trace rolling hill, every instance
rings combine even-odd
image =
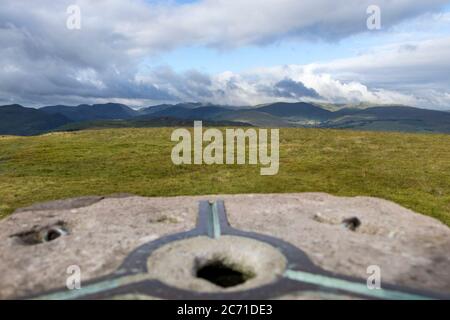
[[[140,119],[144,119],[162,117],[173,117],[182,119],[201,120],[210,120],[216,117],[221,114],[225,113],[232,112],[231,110],[221,107],[217,106],[209,106],[194,108],[193,109],[182,107],[177,105],[172,107],[139,117]]]
[[[75,107],[69,106],[58,105],[54,106],[49,106],[38,109],[51,115],[59,114],[64,116],[74,122],[79,121],[109,120],[116,119],[129,119],[139,115],[139,112],[132,109],[127,106],[120,104],[109,103],[105,104],[81,105]]]
[[[297,103],[275,103],[262,106],[250,107],[236,107],[195,103],[183,103],[174,105],[166,104],[135,110],[125,105],[112,103],[95,105],[65,106],[60,105],[44,107],[40,109],[28,109],[21,107],[20,112],[10,112],[0,124],[0,134],[34,135],[51,131],[72,130],[80,130],[92,128],[143,127],[191,125],[194,120],[202,120],[212,125],[247,125],[263,127],[322,128],[347,129],[373,131],[385,131],[450,133],[450,112],[439,111],[400,106],[388,106],[348,108],[336,106],[335,111],[331,108],[303,102]],[[5,113],[10,106],[5,106],[2,111]]]
[[[74,122],[60,127],[54,130],[55,132],[68,131],[77,131],[91,129],[122,128],[144,128],[167,127],[191,127],[193,124],[192,120],[188,119],[182,119],[170,117],[162,117],[152,118],[138,117],[128,120],[106,120],[96,121]],[[244,122],[222,121],[217,121],[207,120],[203,122],[203,126],[219,127],[228,126],[237,127],[242,126],[251,127],[252,125]]]
[[[26,108],[20,105],[9,105],[0,107],[0,134],[3,135],[24,135],[22,136],[41,134],[40,133],[52,130],[71,122],[71,120],[60,114],[48,114],[42,111],[30,108]]]
[[[300,102],[301,103],[276,103],[272,104],[262,107],[256,109],[256,111],[271,114],[271,115],[283,118],[290,118],[310,120],[325,120],[330,119],[333,115],[333,113],[329,111],[319,107],[312,104]]]
[[[304,103],[276,103],[255,108],[232,109],[219,106],[208,106],[188,109],[178,105],[170,107],[166,106],[163,110],[147,115],[147,118],[166,116],[182,119],[228,121],[249,123],[255,126],[278,127],[313,127],[324,128],[353,129],[375,131],[433,132],[450,133],[450,113],[446,112],[415,108],[403,106],[392,106],[372,107],[364,109],[358,108],[347,108],[331,111],[312,104]]]
[[[355,109],[344,109],[334,112],[334,117],[328,121],[323,122],[319,127],[330,128],[357,129],[363,130],[386,131],[421,132],[435,132],[450,133],[450,114],[446,112],[414,108],[410,107],[395,106],[393,107],[375,107],[361,110]]]

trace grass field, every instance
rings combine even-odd
[[[59,133],[33,137],[0,137],[0,217],[4,217],[17,208],[42,201],[85,195],[103,195],[115,193],[130,193],[147,196],[165,196],[211,194],[308,192],[327,192],[335,195],[350,196],[362,195],[379,197],[394,201],[406,207],[438,219],[450,226],[450,135],[383,133],[310,129],[280,129],[280,170],[277,176],[260,176],[259,166],[206,166],[174,166],[169,158],[174,144],[170,140],[172,128],[151,128],[147,129],[115,129]]]

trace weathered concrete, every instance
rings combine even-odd
[[[0,299],[19,297],[65,286],[68,265],[80,265],[83,281],[106,275],[117,269],[125,257],[138,246],[166,235],[190,230],[195,226],[199,200],[210,199],[224,199],[230,223],[236,228],[270,235],[287,241],[306,252],[313,262],[324,269],[345,275],[366,278],[366,268],[370,265],[379,265],[382,271],[382,280],[394,284],[446,293],[450,293],[450,229],[438,221],[415,213],[391,202],[368,197],[344,198],[312,193],[306,194],[215,196],[160,198],[127,197],[115,198],[96,197],[50,203],[18,211],[0,222]],[[157,260],[149,259],[149,265],[155,266],[150,274],[164,282],[186,288],[198,288],[202,290],[224,290],[198,279],[191,278],[188,282],[174,281],[176,274],[171,278],[169,270],[187,271],[190,267],[181,265],[183,260],[168,256],[171,247],[159,249],[168,251]],[[41,238],[54,236],[45,233],[56,226],[64,228],[67,232],[53,241],[36,244],[24,241],[22,236],[40,232]],[[270,277],[278,274],[284,263],[281,257],[273,259],[275,272],[263,276],[242,286],[251,286],[270,281]],[[300,293],[278,298],[325,298],[331,295]],[[197,240],[198,244],[192,244],[187,264],[192,263],[192,253],[206,247],[201,242],[206,240]],[[160,261],[164,258],[180,264],[180,268],[169,268],[165,271]],[[342,220],[357,217],[361,224],[357,226],[354,218],[344,227]],[[244,251],[235,255],[238,260],[245,255]],[[224,248],[231,251],[232,245],[223,243]],[[271,255],[268,250],[261,258]],[[179,251],[182,246],[171,248]]]

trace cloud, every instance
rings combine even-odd
[[[398,95],[414,97],[410,104],[419,106],[446,109],[450,109],[450,101],[447,96],[450,91],[450,36],[421,41],[402,43],[375,48],[371,52],[355,57],[337,60],[327,63],[310,65],[309,69],[317,73],[327,73],[342,81],[356,81],[372,88],[387,88]]]
[[[364,72],[371,67],[356,59],[349,61],[339,61],[336,67],[321,65],[314,72],[304,69],[312,66],[289,67],[290,71],[262,70],[261,74],[255,73],[206,75],[194,70],[179,74],[167,67],[144,72],[140,68],[142,59],[184,46],[206,46],[224,50],[250,45],[264,45],[289,38],[304,41],[315,39],[334,41],[366,31],[366,7],[374,2],[370,0],[346,0],[345,5],[337,6],[334,0],[238,0],[206,0],[180,5],[173,2],[158,2],[151,4],[143,0],[106,0],[98,1],[84,0],[38,1],[12,0],[1,0],[0,8],[0,102],[17,102],[30,105],[106,101],[126,101],[144,105],[150,102],[192,100],[243,104],[263,101],[306,98],[347,100],[368,99],[384,101],[386,97],[395,98],[397,94],[386,89],[370,89],[361,83],[383,88],[381,75],[364,78]],[[385,30],[421,13],[435,11],[448,0],[405,0],[399,1],[379,0]],[[67,7],[73,4],[80,5],[82,16],[82,30],[70,30],[66,29]],[[432,77],[421,68],[412,79],[417,79],[421,76]],[[347,71],[356,78],[344,77]],[[433,69],[442,78],[442,70]],[[435,59],[431,53],[426,59]],[[410,77],[404,76],[406,83]],[[409,97],[406,93],[400,97]]]
[[[375,3],[371,0],[346,0],[344,5],[336,5],[336,1],[330,0],[244,0],[204,0],[182,6],[165,6],[153,7],[147,14],[152,17],[137,31],[136,41],[142,46],[154,49],[170,49],[182,45],[199,45],[225,49],[248,45],[265,44],[287,38],[338,40],[357,33],[367,32],[367,8]],[[445,0],[404,0],[400,1],[378,0],[377,5],[381,8],[383,27],[387,29],[406,19],[437,9],[449,2]]]
[[[138,79],[144,83],[152,84],[178,98],[179,101],[197,101],[207,103],[215,103],[231,105],[253,105],[279,101],[306,101],[350,103],[369,102],[381,104],[406,104],[415,105],[417,101],[413,96],[382,89],[371,89],[358,82],[345,82],[337,80],[331,74],[317,73],[308,66],[293,65],[268,68],[261,68],[241,73],[225,72],[211,76],[192,71],[179,74],[167,67],[163,68],[158,68]]]
[[[375,104],[399,104],[448,110],[450,105],[450,77],[450,37],[409,43],[404,43],[374,48],[368,53],[350,58],[336,60],[325,63],[316,63],[304,65],[289,65],[258,68],[239,73],[225,72],[211,76],[195,72],[178,74],[169,68],[157,69],[142,77],[141,81],[153,84],[181,100],[208,102],[239,105],[258,104],[276,101],[296,101],[300,100],[342,103],[354,103],[367,102]]]
[[[298,99],[306,97],[315,98],[320,98],[319,94],[313,89],[308,88],[301,82],[297,82],[287,78],[276,83],[273,87],[272,95],[277,97],[288,98],[294,98]]]

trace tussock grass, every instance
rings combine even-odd
[[[450,226],[450,135],[365,132],[311,129],[280,129],[280,170],[277,176],[260,176],[260,166],[206,166],[176,166],[171,163],[170,156],[173,144],[169,139],[173,128],[151,128],[146,129],[111,129],[49,134],[35,137],[0,137],[0,216],[4,217],[17,208],[43,201],[86,195],[103,195],[115,193],[131,193],[146,196],[166,196],[212,194],[311,192],[325,192],[342,196],[354,196],[361,195],[379,197],[394,201],[417,212],[434,217]]]

